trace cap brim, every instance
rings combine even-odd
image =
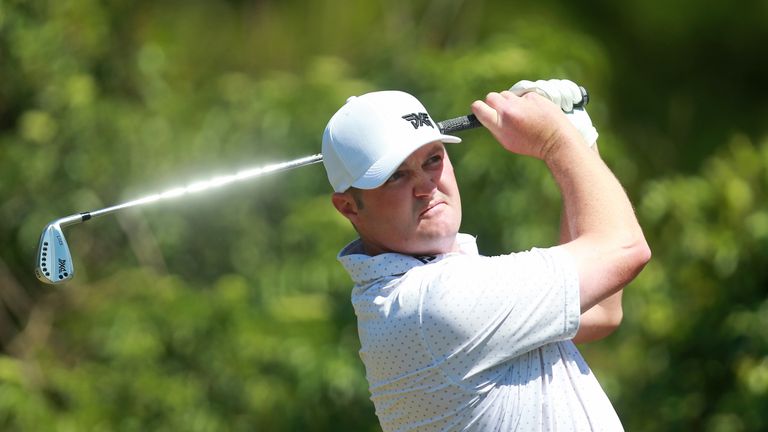
[[[455,136],[439,134],[427,141],[421,144],[411,147],[399,149],[391,152],[384,157],[380,159],[369,168],[364,175],[351,184],[351,186],[360,189],[374,189],[382,185],[412,153],[428,144],[438,141],[445,143],[459,143],[463,140]]]

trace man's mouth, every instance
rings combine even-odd
[[[437,201],[433,203],[430,203],[419,215],[420,218],[427,216],[436,208],[446,204],[446,202],[441,200],[442,201]]]

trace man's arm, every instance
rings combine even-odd
[[[610,335],[617,329],[623,319],[622,298],[623,288],[619,291],[599,303],[588,310],[581,314],[580,319],[579,329],[573,340],[574,343],[583,343],[590,342],[602,339]],[[568,214],[564,209],[562,213],[560,227],[560,240],[559,244],[564,244],[570,242],[573,238],[569,228],[569,219]],[[593,147],[594,151],[599,154],[596,143]]]
[[[508,151],[542,159],[547,165],[561,191],[565,211],[568,216],[567,227],[572,236],[570,241],[560,246],[569,252],[575,259],[579,275],[581,312],[585,312],[617,293],[638,274],[650,258],[650,251],[626,194],[617,179],[595,152],[589,149],[583,138],[558,107],[548,100],[534,93],[528,93],[520,97],[508,92],[489,94],[484,102],[478,100],[471,106],[475,115]]]

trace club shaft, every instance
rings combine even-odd
[[[281,171],[285,171],[321,162],[322,154],[315,154],[290,161],[270,165],[262,167],[245,169],[234,174],[214,177],[207,180],[197,181],[184,186],[169,189],[165,191],[149,195],[119,204],[105,208],[68,216],[57,221],[62,227],[86,221],[90,219],[114,213],[118,211],[192,194],[218,188],[237,182],[248,180],[252,178]]]

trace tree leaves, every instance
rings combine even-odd
[[[766,258],[768,254],[768,146],[760,103],[745,97],[745,89],[757,89],[754,62],[719,61],[758,44],[765,31],[735,22],[728,10],[633,4],[633,14],[616,13],[613,4],[454,2],[441,8],[435,2],[343,3],[333,0],[313,2],[212,2],[190,4],[114,1],[8,1],[0,9],[0,275],[3,354],[0,358],[0,430],[376,430],[378,426],[368,395],[349,295],[350,283],[334,256],[355,234],[350,224],[333,210],[323,168],[317,165],[177,201],[161,203],[66,229],[79,275],[67,286],[51,288],[36,283],[30,265],[41,228],[56,217],[106,206],[204,178],[317,153],[324,124],[348,96],[379,89],[399,88],[417,94],[437,120],[466,114],[472,101],[524,78],[567,77],[587,86],[593,97],[588,111],[600,132],[601,153],[629,191],[654,253],[654,259],[625,293],[625,319],[620,331],[605,341],[583,347],[583,352],[616,406],[627,430],[764,430],[767,426]],[[543,164],[504,153],[483,129],[463,133],[464,143],[448,147],[462,189],[465,231],[477,235],[482,252],[493,254],[556,243],[561,198]],[[695,31],[718,17],[717,53],[693,38]],[[678,63],[688,46],[703,63]],[[759,15],[738,10],[738,18],[759,21]]]

